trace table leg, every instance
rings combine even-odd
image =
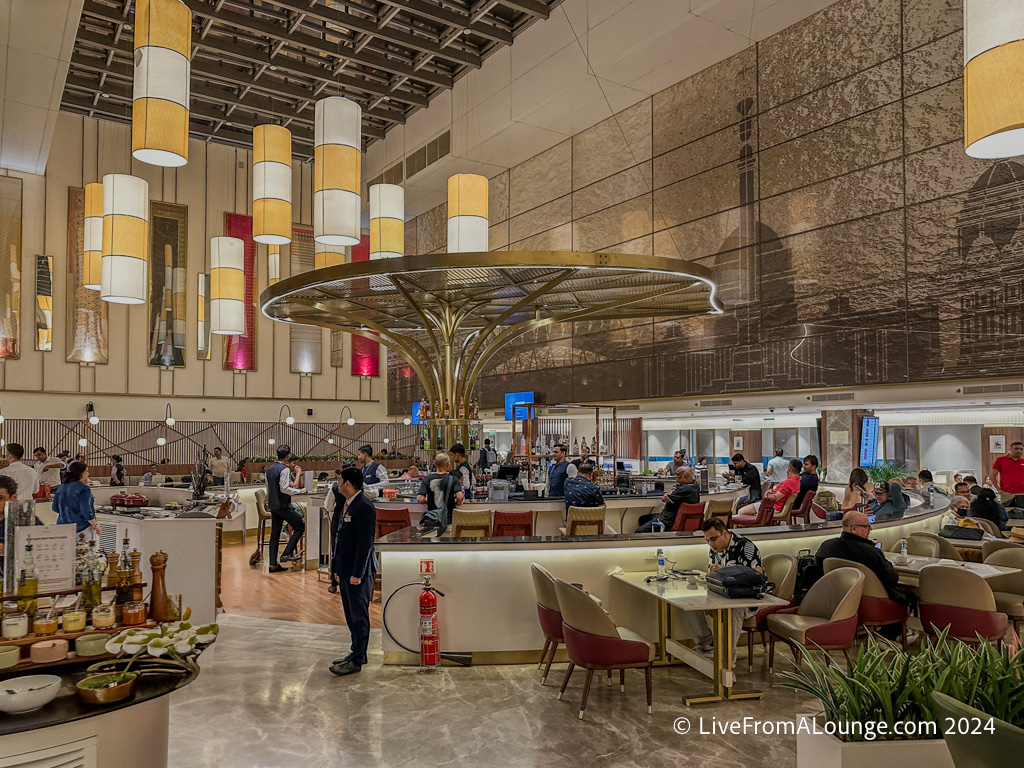
[[[717,610],[712,613],[713,621],[712,629],[714,642],[713,662],[714,672],[714,686],[713,693],[704,696],[690,697],[684,697],[683,701],[686,706],[697,704],[719,702],[725,698],[725,691],[723,675],[723,652],[728,659],[731,650],[723,646],[723,629],[722,616],[725,612],[727,626],[724,631],[731,635],[731,625],[728,615],[728,611]]]
[[[734,681],[733,672],[733,649],[734,639],[732,636],[732,619],[729,610],[723,611],[724,631],[727,642],[726,646],[728,650],[725,655],[726,663],[725,669],[727,678]],[[730,700],[747,699],[762,699],[763,693],[757,690],[737,691],[733,691],[731,684],[725,688],[725,698]]]
[[[669,660],[666,644],[666,639],[668,636],[668,613],[670,610],[665,600],[658,600],[658,661],[666,664]]]

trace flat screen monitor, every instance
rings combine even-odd
[[[864,467],[873,466],[877,461],[879,434],[879,421],[878,417],[872,416],[863,417],[860,450],[859,466]]]
[[[421,401],[415,401],[412,405],[411,421],[413,425],[418,425],[423,423],[421,416]]]
[[[512,421],[514,418],[518,420],[523,420],[528,418],[528,409],[524,407],[520,408],[515,406],[522,403],[531,403],[535,402],[533,390],[524,392],[505,393],[505,421]]]
[[[497,479],[512,481],[516,481],[520,472],[519,466],[512,466],[502,465],[498,470]]]

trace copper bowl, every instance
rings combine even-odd
[[[124,700],[133,694],[138,674],[134,672],[120,672],[118,673],[107,673],[88,676],[76,684],[76,694],[83,703],[92,704],[111,704]],[[104,680],[111,682],[120,681],[114,684],[97,687],[92,686],[103,684]]]

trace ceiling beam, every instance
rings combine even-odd
[[[546,0],[500,0],[501,4],[514,10],[517,10],[539,19],[548,19],[550,10]]]
[[[506,25],[501,26],[483,21],[471,22],[468,14],[464,12],[453,10],[447,7],[433,4],[424,0],[378,0],[386,5],[399,7],[404,12],[442,24],[449,26],[456,26],[462,28],[469,27],[474,34],[504,45],[511,45],[513,40],[512,30]]]

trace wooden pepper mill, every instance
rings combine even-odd
[[[151,555],[150,560],[152,575],[151,604],[151,618],[158,622],[171,621],[175,618],[171,607],[168,603],[165,579],[166,564],[168,557],[166,553],[161,551]]]
[[[117,572],[119,557],[118,552],[114,551],[106,554],[108,565],[106,576],[106,585],[110,587],[116,586],[118,581]]]
[[[142,588],[143,579],[140,567],[141,554],[137,549],[133,549],[129,556],[132,565],[133,573],[133,600],[137,602],[141,602],[143,598],[143,586]]]

